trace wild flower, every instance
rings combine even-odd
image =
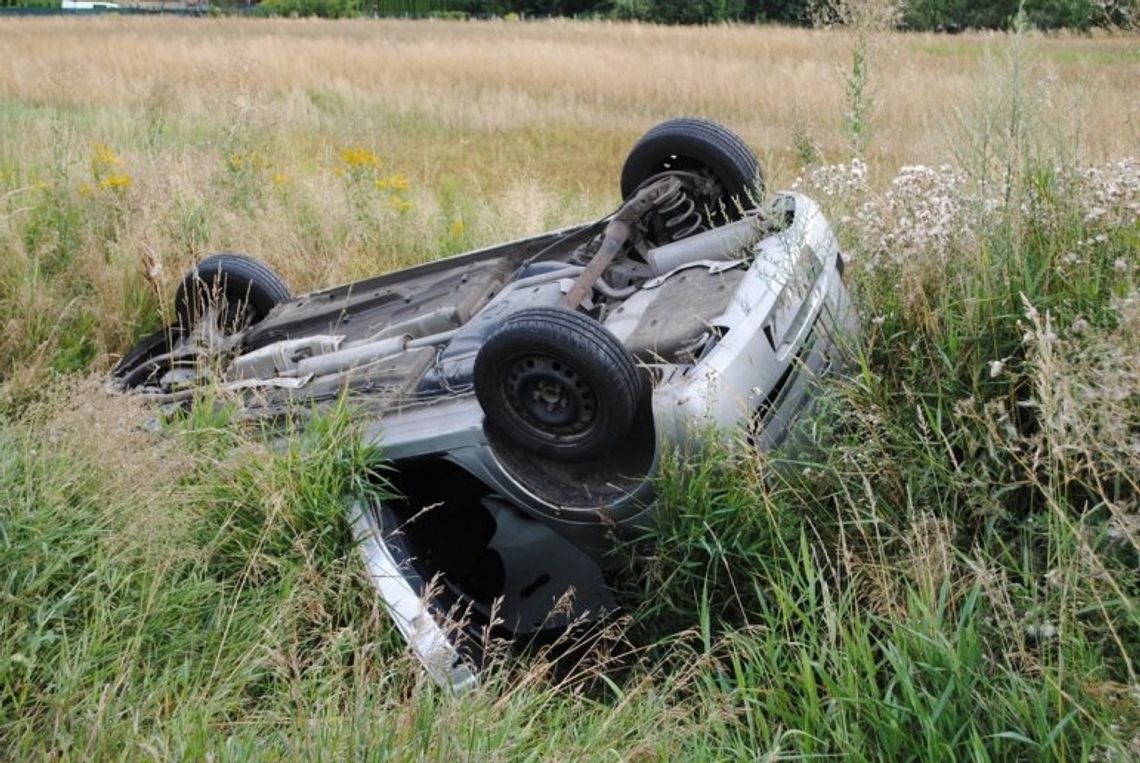
[[[228,167],[230,171],[236,173],[245,171],[260,172],[267,170],[269,166],[269,163],[264,156],[255,150],[245,152],[232,152],[228,158]]]
[[[413,207],[413,203],[395,194],[391,194],[387,199],[387,203],[390,208],[402,213],[409,210]]]
[[[450,222],[449,229],[450,234],[458,236],[463,234],[465,231],[465,225],[464,220],[460,217],[456,217]]]
[[[869,258],[868,266],[895,264],[916,256],[943,258],[954,248],[962,244],[976,207],[965,193],[965,175],[946,164],[936,168],[923,165],[903,166],[883,195],[870,193],[867,165],[861,159],[855,159],[848,163],[813,168],[806,178],[797,178],[792,187],[826,200],[832,200],[848,212],[839,218],[844,226],[853,231]]]
[[[373,183],[378,190],[384,190],[396,192],[405,191],[409,190],[410,186],[405,176],[400,173],[378,178]]]
[[[1099,167],[1089,167],[1080,173],[1077,183],[1078,198],[1082,201],[1085,224],[1108,228],[1132,227],[1140,220],[1140,161],[1132,156],[1116,161],[1110,161]]]
[[[1038,624],[1031,624],[1026,626],[1025,631],[1027,636],[1032,639],[1038,641],[1048,641],[1058,636],[1059,632],[1058,628],[1050,622],[1046,621]]]
[[[849,162],[815,167],[794,181],[791,188],[810,194],[832,207],[834,218],[860,244],[855,250],[865,255],[864,267],[895,265],[919,256],[926,262],[944,261],[952,252],[968,249],[973,243],[972,236],[982,222],[1003,210],[1004,203],[999,199],[973,193],[963,172],[951,166],[907,165],[900,169],[885,192],[878,194],[871,190],[867,165],[858,157]],[[1093,247],[1111,242],[1110,231],[1135,227],[1140,221],[1140,160],[1130,157],[1071,173],[1058,173],[1067,190],[1080,200],[1084,223],[1090,228],[1088,236],[1077,242],[1077,250],[1066,253],[1060,260],[1065,267],[1083,264],[1082,247]],[[1035,206],[1042,201],[1031,187],[1028,196],[1017,204],[1027,216],[1036,215]],[[1120,257],[1113,265],[1118,272],[1130,272],[1134,263]]]
[[[130,175],[123,173],[116,173],[105,176],[99,183],[99,188],[107,190],[117,190],[124,189],[130,186],[132,181]]]
[[[868,167],[862,159],[855,158],[851,162],[813,167],[806,178],[797,178],[792,185],[793,190],[802,190],[830,199],[847,199],[864,195],[868,189]]]
[[[113,149],[107,145],[99,142],[93,142],[91,149],[91,156],[92,174],[97,177],[107,173],[113,168],[121,166],[122,162]]]
[[[345,179],[347,191],[362,214],[368,214],[367,210],[376,201],[372,191],[379,192],[386,208],[402,213],[412,208],[413,204],[403,195],[411,189],[411,184],[403,173],[381,174],[384,163],[375,152],[368,148],[356,146],[341,149],[338,162],[333,168],[334,175]]]
[[[889,190],[881,198],[871,199],[860,208],[856,216],[872,259],[896,263],[905,258],[921,255],[942,259],[962,241],[962,236],[972,228],[968,223],[969,208],[964,199],[965,176],[946,164],[936,169],[923,165],[911,165],[902,168],[892,182]]]
[[[96,189],[115,191],[120,191],[129,187],[132,182],[131,176],[122,169],[123,163],[113,149],[105,144],[97,142],[92,144],[90,159],[92,179],[93,183],[85,183],[80,186],[80,194],[88,195]]]
[[[365,147],[346,147],[340,151],[340,162],[348,168],[367,168],[378,169],[382,167],[382,162],[372,150]]]
[[[287,183],[287,176],[283,173],[275,170],[269,158],[257,148],[239,145],[226,151],[222,158],[223,164],[226,172],[225,183],[230,195],[230,204],[250,215],[265,204],[263,197],[267,186],[279,187]]]

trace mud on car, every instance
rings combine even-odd
[[[620,174],[622,205],[604,218],[298,297],[263,263],[238,254],[216,254],[201,261],[176,290],[174,323],[137,344],[112,371],[113,389],[170,407],[185,405],[207,384],[239,393],[249,416],[278,417],[292,408],[330,405],[347,395],[366,439],[382,449],[396,497],[353,506],[352,517],[366,564],[389,613],[432,677],[456,689],[475,682],[488,632],[521,643],[604,617],[616,608],[610,574],[624,565],[622,548],[654,523],[653,479],[667,450],[709,430],[745,430],[757,449],[774,448],[809,401],[814,382],[841,364],[845,341],[857,327],[835,235],[814,201],[796,193],[765,195],[760,166],[740,137],[710,120],[680,117],[655,126],[632,147]]]

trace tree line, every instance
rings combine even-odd
[[[672,24],[702,24],[732,22],[751,22],[809,26],[835,17],[835,6],[844,0],[260,0],[213,0],[209,5],[220,8],[253,10],[260,15],[290,15],[335,17],[366,16],[399,16],[457,18],[518,17],[590,17]],[[1041,29],[1066,28],[1084,30],[1099,26],[1134,27],[1140,20],[1140,0],[913,0],[900,0],[898,22],[901,28],[923,31],[954,31],[966,29],[1006,29],[1021,9],[1029,23]],[[58,7],[60,0],[0,0],[0,7]],[[115,0],[127,6],[132,0]]]
[[[834,0],[341,0],[346,3],[357,2],[359,12],[378,15],[451,15],[481,17],[516,15],[520,17],[598,17],[672,24],[700,24],[738,21],[778,23],[792,25],[811,25],[832,15]],[[1139,0],[944,0],[905,0],[900,3],[899,26],[916,30],[1005,29],[1021,8],[1030,24],[1043,29],[1070,28],[1085,30],[1095,26],[1126,26],[1136,17]]]

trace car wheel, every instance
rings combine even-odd
[[[658,175],[669,172],[695,173],[712,180],[712,192],[705,198],[697,199],[698,203],[714,210],[722,208],[730,219],[738,219],[743,211],[759,206],[763,196],[763,176],[758,160],[742,139],[732,131],[712,121],[691,117],[683,117],[662,122],[650,130],[636,143],[625,161],[621,175],[621,190],[623,198],[628,198],[643,184]]]
[[[582,461],[602,456],[630,430],[643,389],[642,379],[629,352],[613,334],[584,314],[561,308],[540,307],[523,310],[506,318],[483,344],[475,360],[474,389],[489,424],[513,443],[539,455],[565,461]]]
[[[175,295],[175,310],[178,323],[183,330],[191,329],[209,310],[214,310],[218,320],[219,328],[228,333],[246,328],[260,321],[278,304],[291,299],[291,292],[280,276],[260,261],[244,255],[231,253],[219,253],[207,257],[185,276]]]

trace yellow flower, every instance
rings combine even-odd
[[[244,170],[248,170],[252,172],[259,172],[267,170],[269,166],[269,162],[257,150],[252,150],[246,153],[236,152],[231,153],[227,160],[229,169],[234,172],[240,172]]]
[[[465,231],[465,225],[462,218],[454,218],[450,224],[449,230],[452,235],[462,235]]]
[[[112,190],[128,188],[131,184],[131,177],[124,173],[117,173],[108,175],[99,182],[99,188]]]
[[[396,192],[409,190],[410,185],[405,176],[401,172],[388,176],[377,178],[374,182],[375,187],[379,190]]]
[[[101,188],[122,187],[130,183],[129,176],[116,172],[122,165],[122,161],[110,147],[102,143],[94,142],[91,149],[91,172],[93,181]]]
[[[405,212],[413,207],[412,203],[397,195],[393,195],[388,198],[388,205],[398,212]]]
[[[288,177],[283,173],[278,172],[273,175],[272,179],[273,185],[280,186],[285,185],[288,181]]]
[[[102,143],[96,142],[92,144],[92,151],[91,160],[94,171],[98,174],[100,170],[120,165],[121,161],[114,151],[110,147]]]
[[[371,168],[379,168],[381,165],[381,161],[370,149],[363,147],[350,147],[342,149],[340,156],[342,163],[350,167]]]
[[[400,173],[396,173],[387,178],[387,182],[392,189],[396,191],[407,191],[409,188],[409,184],[405,176]]]

